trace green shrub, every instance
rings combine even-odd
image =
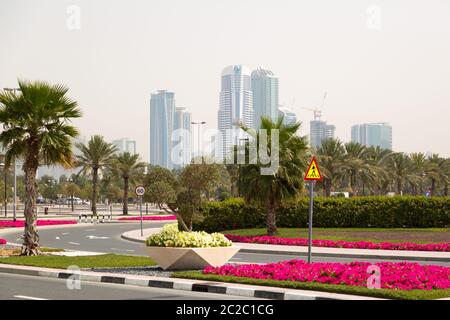
[[[178,231],[178,224],[170,224],[164,226],[161,232],[151,235],[146,241],[146,246],[171,247],[202,248],[211,247],[225,247],[233,245],[230,241],[221,234],[217,233],[209,234],[205,232],[192,232]]]
[[[340,198],[314,198],[314,226],[326,228],[368,228],[441,228],[450,226],[450,197],[440,197],[430,198],[422,197],[405,196],[401,197],[368,197]],[[236,229],[255,228],[265,228],[265,210],[245,203],[242,199],[230,199],[223,202],[213,202],[206,205],[203,209],[203,221],[196,224],[195,229],[211,232]],[[307,227],[309,199],[303,198],[295,202],[291,202],[277,210],[277,227]]]

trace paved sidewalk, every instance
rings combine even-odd
[[[77,278],[82,281],[110,283],[121,285],[127,285],[149,287],[165,288],[179,290],[202,292],[224,294],[224,300],[227,295],[270,299],[277,300],[384,300],[379,298],[315,291],[291,289],[263,286],[259,286],[240,284],[188,279],[142,276],[116,273],[108,273],[47,268],[0,264],[0,273],[4,273],[37,276],[50,278],[69,279],[72,281]]]
[[[411,251],[401,250],[384,250],[362,249],[329,248],[321,247],[313,247],[312,252],[313,256],[328,257],[364,258],[377,259],[400,260],[418,260],[423,261],[450,262],[450,252]],[[250,253],[281,254],[288,255],[307,255],[308,247],[298,246],[272,245],[247,243],[235,243],[242,248],[239,252]],[[131,241],[140,242],[144,242],[147,237],[154,233],[159,232],[160,228],[148,228],[143,230],[144,237],[141,237],[140,230],[135,230],[123,233],[121,238]]]

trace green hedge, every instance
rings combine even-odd
[[[360,228],[433,228],[450,226],[450,197],[439,197],[431,198],[405,196],[401,197],[357,197],[348,199],[344,198],[315,198],[314,205],[314,226],[326,228],[347,228],[351,227]],[[223,202],[213,202],[208,204],[202,209],[204,216],[203,221],[197,223],[195,228],[211,232],[236,229],[253,228],[260,228],[265,227],[265,211],[253,205],[245,204],[242,199],[230,199]],[[277,210],[277,227],[307,227],[309,198],[304,198],[292,203]]]

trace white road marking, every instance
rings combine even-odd
[[[86,236],[86,237],[92,240],[95,239],[109,239],[109,237],[105,237],[99,236],[101,237],[93,235],[90,235]]]
[[[127,249],[121,249],[115,248],[111,248],[111,250],[120,251],[131,252],[135,252],[135,250]]]
[[[70,244],[76,245],[80,245],[80,243],[72,242],[67,242]]]
[[[57,237],[54,238],[57,240],[59,240],[61,238],[57,236]]]
[[[14,298],[22,299],[33,300],[48,300],[48,299],[36,297],[29,296],[19,295],[15,295]]]
[[[64,232],[66,233],[62,233],[61,235],[66,235],[71,233],[68,232]]]
[[[94,231],[97,229],[88,229],[83,231],[86,231],[84,232]]]

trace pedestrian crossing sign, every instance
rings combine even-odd
[[[313,157],[305,174],[304,180],[307,181],[313,181],[322,180],[322,176],[320,172],[319,165],[318,167],[317,161],[315,157]]]

